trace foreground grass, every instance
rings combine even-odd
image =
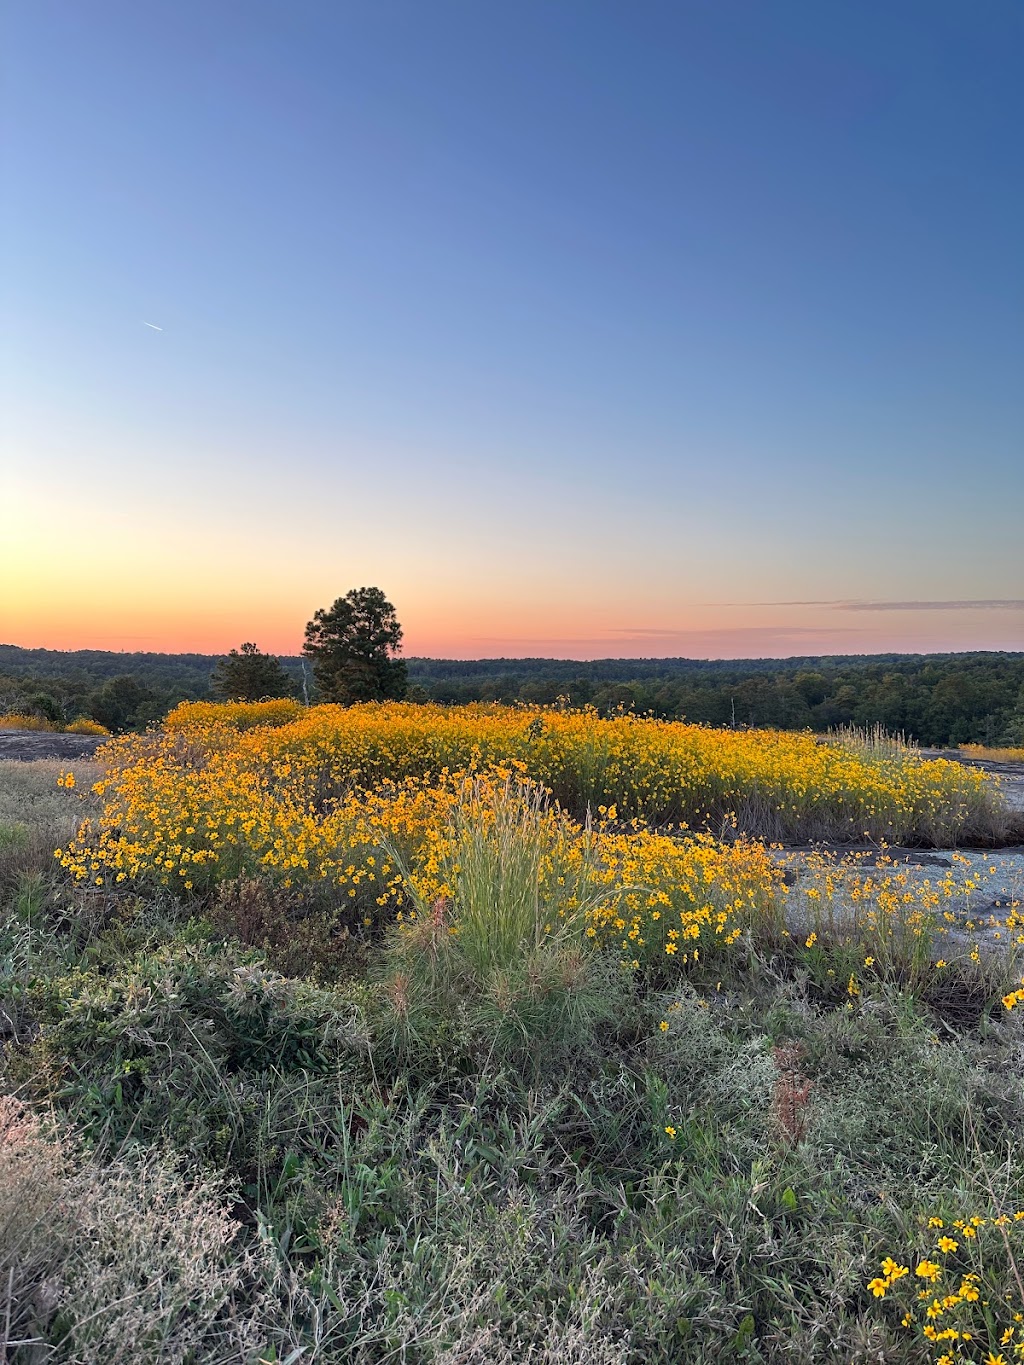
[[[867,939],[823,913],[809,932],[793,933],[783,909],[755,905],[729,950],[666,954],[625,966],[620,942],[594,946],[583,896],[548,928],[551,896],[537,897],[565,831],[527,791],[473,788],[451,814],[447,897],[423,898],[413,920],[340,937],[321,904],[250,874],[198,900],[59,879],[47,851],[64,838],[85,781],[58,789],[40,767],[7,765],[5,818],[20,818],[32,839],[0,857],[5,900],[0,942],[6,1099],[0,1102],[0,1319],[12,1360],[82,1362],[553,1362],[869,1361],[1010,1360],[1024,1300],[1015,1269],[1024,1189],[1021,1011],[1000,1004],[1019,979],[1011,952],[973,957],[968,948],[937,969],[926,917],[893,934],[902,911],[860,886]],[[869,915],[884,915],[886,960],[875,949]],[[959,1333],[935,1343],[924,1329]]]

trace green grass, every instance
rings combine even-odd
[[[46,847],[76,809],[72,795],[46,785],[37,765],[0,770],[0,820],[20,826],[5,876],[0,934],[0,1018],[4,1039],[0,1116],[0,1331],[11,1362],[223,1362],[640,1365],[649,1362],[926,1362],[937,1355],[866,1287],[887,1254],[913,1267],[935,1244],[926,1220],[1015,1210],[1024,1203],[1024,1011],[1004,1011],[998,997],[1014,980],[994,957],[975,981],[950,973],[940,999],[909,975],[866,980],[855,997],[828,984],[847,974],[848,942],[825,932],[811,950],[780,936],[778,922],[731,954],[651,984],[582,945],[572,927],[545,935],[536,892],[535,812],[512,803],[486,834],[468,817],[451,907],[354,952],[315,931],[256,883],[185,910],[176,902],[69,886],[55,875]],[[1023,1303],[1011,1254],[986,1242],[987,1350]]]

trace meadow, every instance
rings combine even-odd
[[[972,1362],[1001,1365],[1024,1356],[1024,1010],[1021,858],[994,849],[1015,831],[995,781],[976,769],[929,759],[882,735],[738,732],[559,709],[388,705],[302,708],[287,702],[179,706],[159,729],[108,741],[93,764],[0,764],[0,1021],[4,1042],[0,1113],[0,1327],[7,1358],[21,1362],[566,1362]]]

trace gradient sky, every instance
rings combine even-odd
[[[379,584],[395,603],[413,655],[726,656],[1024,647],[1024,16],[1020,0],[514,0],[27,0],[5,10],[1,251],[5,265],[0,640],[31,646],[220,651],[243,640],[294,653],[311,612],[355,585]]]

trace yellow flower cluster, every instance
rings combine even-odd
[[[284,700],[259,703],[185,703],[167,717],[166,732],[207,751],[231,749],[241,766],[258,771],[286,763],[317,796],[336,795],[354,785],[518,762],[578,819],[604,805],[654,828],[671,824],[716,829],[731,818],[742,832],[764,838],[801,841],[869,836],[875,840],[928,839],[952,843],[963,826],[997,799],[997,784],[984,773],[948,761],[924,761],[911,750],[896,758],[871,758],[837,744],[820,744],[809,734],[773,731],[727,731],[624,715],[605,719],[590,710],[564,711],[482,704],[456,707],[394,703],[304,708]]]
[[[214,726],[225,726],[242,731],[257,727],[278,726],[295,721],[307,711],[299,701],[284,699],[275,699],[261,702],[188,702],[180,704],[170,712],[164,723],[167,728],[193,731]]]
[[[988,747],[976,744],[965,744],[959,747],[965,754],[972,758],[1001,762],[1024,762],[1024,747]]]
[[[866,1284],[875,1298],[884,1299],[896,1286],[902,1312],[901,1325],[919,1335],[936,1353],[933,1365],[957,1365],[961,1362],[983,1360],[985,1365],[1009,1365],[1010,1359],[1024,1360],[1024,1318],[1013,1292],[1001,1287],[992,1275],[991,1265],[1001,1251],[1012,1268],[1016,1261],[1010,1239],[1024,1224],[1024,1209],[987,1218],[976,1215],[952,1221],[949,1232],[942,1217],[928,1219],[928,1232],[940,1231],[932,1254],[919,1259],[911,1277],[910,1267],[888,1257],[881,1263],[881,1273]],[[902,1282],[922,1284],[911,1297],[900,1293]],[[981,1244],[987,1239],[992,1244],[985,1249]]]
[[[65,727],[65,733],[98,737],[109,737],[110,731],[100,723],[87,717],[78,717]]]
[[[1024,913],[1019,897],[999,901],[1000,915],[991,908],[977,918],[970,909],[973,897],[986,886],[984,870],[972,868],[970,859],[959,853],[950,854],[950,866],[932,877],[900,861],[884,848],[880,851],[849,853],[842,857],[823,852],[785,856],[784,865],[796,873],[794,883],[785,889],[789,920],[806,932],[805,947],[812,948],[821,938],[834,947],[844,945],[868,953],[863,962],[874,977],[888,977],[897,966],[902,979],[919,980],[948,965],[944,958],[935,959],[939,944],[945,945],[950,957],[969,956],[974,963],[980,961],[982,940],[1016,953],[1024,944]],[[1007,995],[1002,1001],[1007,1008],[1024,1001],[1024,989]]]
[[[601,946],[617,945],[633,965],[671,957],[681,964],[700,960],[700,953],[714,943],[728,948],[737,941],[745,925],[772,912],[779,884],[778,874],[762,846],[741,840],[725,847],[704,833],[680,839],[639,830],[628,834],[598,833],[599,877],[613,892],[589,913],[588,936]]]
[[[90,718],[80,717],[63,727],[37,716],[14,713],[8,713],[0,716],[0,730],[12,730],[54,732],[101,737],[109,736],[110,730]]]
[[[0,730],[43,731],[54,731],[58,727],[38,716],[10,712],[0,716]]]
[[[94,790],[105,798],[104,811],[57,855],[74,877],[98,886],[144,880],[185,893],[203,891],[224,879],[245,874],[268,875],[285,887],[319,886],[358,921],[405,914],[452,897],[458,859],[458,813],[471,804],[477,820],[491,819],[502,804],[488,796],[511,783],[530,801],[539,790],[519,764],[429,777],[378,778],[371,788],[342,783],[337,761],[325,766],[321,752],[267,744],[290,729],[247,731],[220,725],[204,730],[175,727],[165,732],[116,740],[105,748],[106,773]],[[539,865],[538,894],[562,916],[585,915],[586,937],[596,946],[618,950],[634,967],[682,965],[717,947],[730,947],[751,918],[769,913],[775,904],[780,877],[764,847],[740,839],[723,846],[706,833],[658,833],[620,823],[614,807],[601,809],[597,823],[576,821],[553,801],[543,805],[544,855]]]

